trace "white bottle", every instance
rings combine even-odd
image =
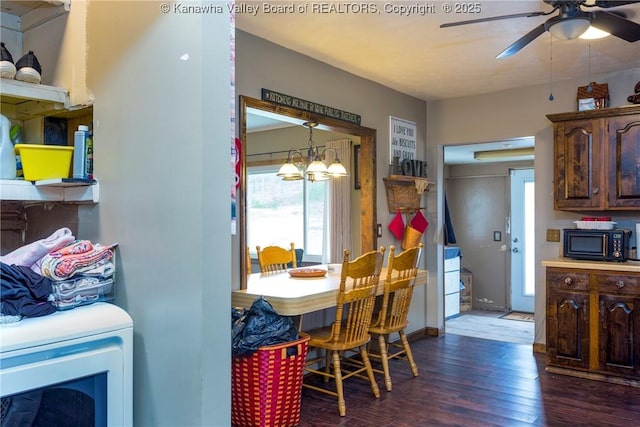
[[[11,124],[8,118],[3,115],[0,115],[0,179],[16,179],[16,157],[13,144],[10,138],[10,130]]]
[[[79,125],[78,130],[74,132],[74,143],[73,166],[73,179],[87,179],[88,177],[86,167],[86,142],[88,135],[89,128],[85,125]]]

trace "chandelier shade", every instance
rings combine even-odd
[[[314,144],[312,137],[313,129],[318,124],[314,122],[306,122],[302,125],[309,128],[309,138],[306,158],[299,149],[290,149],[288,155],[286,162],[280,168],[276,175],[287,181],[301,180],[305,178],[311,182],[328,180],[336,177],[347,176],[348,174],[346,169],[339,159],[336,151],[332,148],[326,148],[320,153],[319,148]],[[325,163],[327,152],[333,152],[334,156],[334,160],[328,168]]]

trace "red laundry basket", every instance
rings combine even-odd
[[[246,357],[233,357],[232,362],[232,426],[237,427],[286,427],[298,425],[300,420],[301,394],[303,375],[308,346],[309,336],[303,333],[299,333],[300,339],[278,345],[262,347],[250,356]]]

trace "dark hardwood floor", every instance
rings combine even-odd
[[[544,369],[544,354],[533,354],[531,345],[516,344],[449,334],[439,337],[427,337],[410,343],[421,374],[414,379],[404,361],[391,361],[393,390],[386,393],[381,375],[376,376],[381,392],[379,400],[374,398],[367,382],[358,378],[351,378],[345,382],[347,416],[339,417],[335,397],[302,388],[301,426],[332,426],[343,425],[351,427],[390,426],[465,426],[640,426],[640,389],[626,386],[547,373]]]

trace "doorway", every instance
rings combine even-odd
[[[533,313],[535,300],[534,253],[535,202],[534,183],[534,169],[512,169],[510,175],[511,199],[511,270],[510,291],[511,311]]]
[[[472,334],[476,324],[479,338],[504,340],[512,329],[514,342],[533,342],[534,322],[501,319],[512,310],[512,274],[527,277],[528,268],[526,251],[533,257],[534,238],[525,233],[531,220],[523,211],[534,212],[533,206],[523,201],[530,200],[533,204],[533,152],[534,138],[530,137],[514,140],[443,147],[443,191],[446,198],[456,239],[455,245],[461,249],[460,268],[471,274],[472,282],[470,311],[462,310],[455,316],[445,316],[445,333]],[[518,301],[515,306],[522,311],[533,312],[534,295],[528,290],[526,281],[518,280],[518,288],[513,291],[514,295],[528,294],[531,308],[523,307]],[[510,148],[518,148],[518,156],[510,157]],[[521,171],[528,171],[531,177],[524,172],[526,178],[520,178]],[[516,197],[511,194],[512,187],[517,187]],[[524,148],[529,148],[530,152],[523,157]],[[495,330],[493,337],[487,333]],[[513,198],[517,207],[511,205]],[[531,200],[525,197],[531,193]],[[515,245],[528,245],[521,248]]]

